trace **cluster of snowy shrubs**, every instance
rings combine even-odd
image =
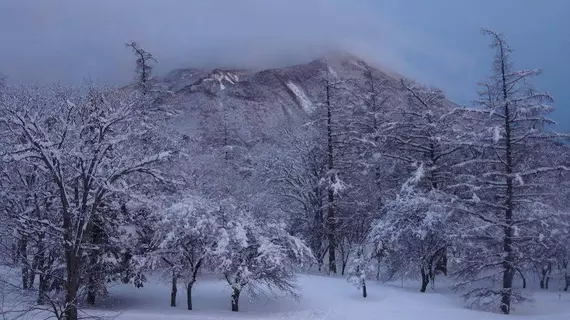
[[[226,280],[231,290],[231,311],[238,311],[238,303],[241,292],[245,289],[277,290],[283,292],[295,294],[295,284],[296,274],[304,264],[311,263],[313,258],[310,249],[299,239],[289,234],[284,223],[273,220],[261,220],[255,217],[245,208],[241,208],[228,201],[212,203],[200,197],[186,197],[152,219],[152,233],[130,237],[134,248],[144,245],[143,253],[133,256],[135,274],[158,269],[172,284],[171,306],[176,306],[177,285],[182,282],[186,291],[188,309],[192,310],[192,288],[202,273],[217,274]]]

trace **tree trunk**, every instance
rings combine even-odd
[[[380,281],[380,265],[381,264],[377,263],[376,274],[376,280],[379,281]]]
[[[324,245],[326,227],[324,213],[323,211],[324,207],[324,203],[321,198],[316,205],[318,209],[315,212],[313,217],[315,226],[312,229],[312,234],[313,234],[311,242],[313,246],[312,248],[318,263],[318,271],[321,272],[323,271],[324,263],[324,258],[328,250]],[[320,190],[318,187],[312,190],[318,195],[322,195]]]
[[[421,276],[422,282],[420,292],[425,293],[429,284],[429,274],[425,272],[424,268],[421,268]]]
[[[551,271],[551,267],[552,268],[550,263],[549,263],[545,266],[543,266],[541,271],[540,278],[540,288],[543,289],[548,289],[548,285]]]
[[[177,276],[173,271],[171,288],[170,307],[176,307],[177,286]]]
[[[381,262],[381,256],[378,254],[376,257],[376,280],[379,281],[380,281]]]
[[[87,287],[87,295],[86,302],[90,305],[95,305],[96,301],[97,289],[98,285],[97,280],[98,274],[95,273],[99,272],[98,264],[97,254],[96,250],[92,250],[89,254],[90,263]]]
[[[35,255],[33,259],[31,268],[29,271],[29,283],[28,288],[32,289],[35,283],[35,280],[37,272],[36,273],[38,266],[39,262],[38,255]]]
[[[76,258],[72,253],[68,253],[69,257],[67,265],[67,272],[66,293],[66,297],[65,304],[66,302],[65,316],[65,320],[78,320],[78,312],[76,303],[77,297],[78,282],[77,275],[78,271],[77,269]]]
[[[367,283],[363,282],[362,287],[362,293],[364,298],[368,297],[367,296],[367,291],[366,284]]]
[[[570,275],[568,272],[568,261],[565,261],[563,262],[564,274],[565,285],[564,290],[565,292],[568,291],[568,290],[570,286]]]
[[[526,289],[527,285],[526,278],[520,269],[517,269],[517,270],[523,281],[523,289]]]
[[[43,305],[45,301],[44,302],[44,297],[47,290],[47,284],[46,277],[43,272],[39,274],[38,290],[37,303],[39,305]]]
[[[92,305],[92,306],[95,305],[96,299],[96,289],[95,280],[93,276],[94,275],[89,275],[88,279],[87,294],[86,300],[87,304]]]
[[[324,250],[326,249],[321,248],[319,252],[318,250],[317,264],[318,262],[318,270],[319,272],[323,272],[324,266],[324,259],[328,249]]]
[[[23,236],[22,238],[19,242],[19,251],[20,261],[22,264],[22,288],[25,290],[29,288],[29,274],[30,272],[28,264],[27,253],[27,241]]]
[[[503,279],[501,297],[501,310],[505,315],[510,313],[511,300],[512,294],[512,287],[514,275],[513,262],[513,255],[511,246],[513,233],[512,227],[505,227],[504,248],[505,253],[507,254],[503,262]]]
[[[239,302],[240,290],[236,288],[234,288],[233,291],[231,298],[231,311],[236,312],[240,311],[239,310]]]
[[[192,290],[193,284],[192,282],[188,284],[186,289],[187,293],[187,306],[188,310],[193,310],[192,299]]]
[[[38,291],[37,304],[41,306],[44,302],[44,297],[47,290],[47,286],[46,265],[44,249],[44,243],[43,241],[44,235],[41,233],[38,244],[37,267],[36,267],[39,272],[38,287]]]
[[[104,222],[96,215],[90,223],[88,228],[90,243],[93,247],[88,251],[89,259],[89,265],[87,269],[88,276],[87,279],[87,303],[95,306],[97,295],[102,295],[105,290],[105,276],[101,267],[100,259],[99,258],[104,249],[102,249],[105,243],[105,232],[102,226]]]
[[[446,247],[442,249],[441,255],[437,262],[436,266],[436,270],[447,276],[447,266],[448,262],[447,255],[447,249]]]
[[[122,260],[121,265],[122,263],[122,268],[124,271],[124,276],[121,281],[123,282],[121,283],[127,284],[130,282],[131,276],[129,266],[130,259],[132,258],[132,255],[129,250],[126,253],[122,255]]]
[[[19,251],[18,244],[16,243],[12,243],[12,259],[14,264],[17,265],[19,261]]]
[[[193,285],[196,281],[197,276],[201,266],[204,260],[204,258],[200,258],[197,262],[193,269],[192,278],[190,282],[188,283],[187,288],[187,304],[188,310],[192,310],[192,289]]]
[[[37,305],[44,305],[44,297],[47,290],[47,285],[46,264],[45,241],[44,243],[45,236],[45,232],[39,232],[38,236],[37,247],[37,252],[34,258],[34,270],[37,270],[39,275],[38,286]],[[37,219],[42,219],[41,211],[37,205],[36,207]],[[38,203],[38,198],[36,194],[35,197],[36,206]],[[46,209],[49,209],[50,203],[46,204]],[[35,273],[34,276],[35,279]],[[32,283],[33,286],[33,280]]]
[[[66,289],[65,308],[65,320],[78,320],[78,313],[76,303],[77,297],[79,265],[79,258],[82,254],[74,237],[73,219],[69,209],[69,204],[65,189],[61,180],[57,180],[62,208],[62,212],[63,228],[64,232],[62,242],[65,254],[66,271],[67,275],[65,285]]]
[[[503,45],[501,42],[499,46],[501,61],[502,92],[504,103],[504,123],[505,137],[504,141],[505,155],[506,186],[505,193],[505,221],[503,243],[504,258],[503,263],[503,278],[501,298],[501,311],[505,314],[509,314],[510,310],[512,293],[512,287],[514,275],[514,257],[512,243],[514,234],[513,225],[513,179],[511,175],[513,174],[512,134],[511,123],[512,119],[510,114],[508,88],[506,77],[506,58]]]
[[[335,196],[334,191],[330,185],[328,191],[327,223],[328,231],[329,272],[337,274],[336,259],[336,232],[335,201]],[[328,81],[328,77],[327,75],[326,92],[327,122],[327,166],[329,171],[330,179],[329,183],[334,183],[332,173],[334,166],[333,140],[332,117],[331,92],[330,93],[331,86]]]
[[[343,237],[340,243],[339,248],[339,252],[341,256],[341,275],[344,276],[346,271],[346,267],[347,267],[351,252],[351,244],[347,237]]]
[[[335,221],[334,202],[334,194],[333,190],[329,190],[328,195],[328,202],[329,200],[327,220],[328,224],[328,239],[329,247],[328,251],[329,257],[329,271],[335,274],[337,273],[336,258],[336,235],[335,237],[336,229]]]

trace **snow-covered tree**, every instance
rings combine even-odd
[[[434,281],[438,265],[450,243],[452,233],[450,229],[453,217],[453,212],[449,205],[450,201],[449,196],[437,189],[433,189],[426,191],[421,190],[418,186],[424,178],[425,171],[421,164],[413,176],[405,183],[396,199],[387,203],[385,207],[385,215],[377,222],[372,233],[372,237],[375,243],[387,250],[387,256],[384,261],[387,265],[387,280],[392,279],[396,276],[421,279],[421,292],[425,292],[429,283]]]
[[[229,203],[223,210],[225,217],[221,236],[216,245],[215,254],[218,258],[216,265],[232,289],[231,302],[232,311],[239,311],[239,295],[246,288],[254,292],[262,287],[295,295],[295,284],[296,274],[301,266],[305,263],[309,263],[314,259],[311,251],[300,239],[289,234],[284,223],[266,221],[262,224],[258,223],[249,212]]]
[[[177,280],[185,282],[187,297],[187,309],[192,311],[192,289],[202,268],[213,259],[213,252],[219,239],[221,229],[217,207],[202,197],[194,196],[187,196],[160,213],[162,218],[155,227],[156,229],[153,240],[155,250],[146,253],[138,258],[147,259],[146,264],[152,269],[162,266],[166,266],[166,272],[172,281],[172,287],[171,306],[176,306]]]
[[[399,107],[400,99],[397,89],[385,75],[363,62],[359,62],[364,78],[363,83],[355,85],[357,102],[351,105],[352,113],[349,122],[350,132],[351,151],[354,163],[360,167],[365,176],[359,175],[358,180],[372,181],[372,186],[367,186],[375,194],[369,195],[378,199],[374,202],[370,201],[376,210],[380,210],[394,187],[388,168],[392,166],[393,159],[378,156],[386,152],[386,145],[384,137],[387,130],[392,127],[395,114]],[[365,186],[360,185],[358,190],[362,192]]]
[[[290,232],[295,235],[305,240],[307,244],[311,249],[315,257],[319,272],[324,265],[324,259],[328,250],[326,237],[325,212],[327,187],[322,183],[326,175],[326,168],[323,162],[323,156],[320,149],[315,147],[313,138],[316,133],[314,129],[306,126],[285,131],[282,135],[283,139],[279,144],[273,148],[273,157],[270,158],[266,169],[271,189],[275,195],[279,205],[287,216]]]
[[[462,138],[464,127],[459,118],[453,114],[453,110],[445,99],[443,92],[437,89],[423,87],[402,79],[401,85],[405,93],[404,98],[406,104],[396,116],[396,120],[390,124],[390,128],[385,129],[383,137],[386,139],[387,151],[381,155],[399,160],[405,165],[409,166],[408,172],[422,166],[422,179],[417,181],[417,187],[424,190],[437,189],[447,192],[449,186],[454,183],[452,168],[464,161],[460,154],[463,147]]]
[[[91,87],[82,90],[60,87],[50,88],[25,88],[3,100],[1,111],[3,140],[8,160],[39,168],[49,176],[55,198],[52,204],[57,215],[57,224],[50,226],[60,231],[61,236],[57,243],[62,247],[65,270],[65,291],[64,306],[66,319],[73,320],[78,318],[77,307],[78,290],[85,282],[81,273],[86,266],[85,255],[89,256],[95,248],[90,238],[103,221],[108,218],[104,213],[107,208],[119,209],[118,196],[126,196],[134,194],[137,187],[138,177],[149,176],[153,179],[163,179],[155,166],[168,157],[170,152],[158,150],[142,150],[138,147],[151,124],[142,117],[137,107],[138,95],[124,90],[107,90]]]
[[[56,240],[61,236],[60,229],[54,226],[59,216],[51,203],[56,199],[50,187],[50,178],[42,172],[37,166],[30,166],[20,163],[6,162],[2,177],[2,184],[4,191],[1,198],[3,215],[5,223],[9,228],[10,232],[3,233],[3,239],[11,239],[6,244],[10,243],[14,245],[14,261],[21,270],[21,288],[25,290],[33,288],[38,280],[37,285],[38,290],[37,303],[41,305],[45,302],[48,289],[54,283],[55,271],[60,255],[58,250],[62,249]]]
[[[447,273],[447,245],[452,231],[447,224],[452,211],[449,207],[455,183],[455,166],[466,161],[462,134],[463,125],[457,116],[453,115],[451,108],[440,90],[423,87],[401,79],[404,105],[394,112],[392,120],[381,132],[384,149],[379,151],[382,157],[393,159],[398,168],[399,180],[412,170],[412,177],[406,180],[395,200],[387,202],[384,209],[386,214],[380,218],[375,230],[376,241],[388,255],[385,258],[390,265],[388,279],[395,275],[413,277],[420,273],[422,282],[421,291],[425,292],[430,281],[432,281],[438,271]]]
[[[394,170],[396,161],[391,158],[378,156],[386,152],[386,141],[384,137],[386,130],[392,126],[392,118],[400,100],[393,81],[383,73],[362,61],[358,61],[354,63],[359,69],[359,78],[349,79],[351,99],[344,105],[350,111],[345,115],[346,143],[343,154],[343,159],[350,168],[343,173],[343,179],[349,187],[344,191],[339,204],[339,215],[340,243],[339,250],[342,260],[342,266],[341,273],[344,274],[346,266],[362,260],[359,256],[364,247],[371,245],[367,242],[370,230],[375,220],[381,216],[383,206],[394,194],[399,182]],[[366,252],[366,257],[370,258],[370,253]],[[351,274],[356,269],[352,265]]]
[[[328,262],[328,272],[337,273],[337,263],[336,254],[338,243],[338,194],[343,188],[343,182],[341,178],[339,170],[342,166],[339,162],[340,153],[342,148],[344,131],[341,114],[342,110],[338,96],[334,96],[339,89],[342,83],[326,62],[326,69],[321,80],[322,82],[323,92],[319,110],[314,114],[317,118],[316,125],[320,130],[323,138],[319,140],[324,155],[326,171],[326,177],[321,182],[327,185],[326,208],[326,216],[325,220],[329,263]]]
[[[540,233],[537,227],[548,220],[551,211],[548,196],[541,191],[544,183],[550,179],[552,174],[568,168],[556,163],[557,159],[551,159],[547,162],[534,158],[534,153],[542,143],[546,143],[561,136],[551,130],[552,121],[546,117],[553,109],[546,104],[553,100],[548,94],[535,91],[529,84],[530,78],[539,74],[539,70],[515,70],[511,61],[511,49],[501,34],[485,29],[484,33],[492,38],[492,48],[496,50],[492,74],[487,82],[481,84],[480,98],[477,102],[481,108],[467,110],[472,116],[465,119],[475,124],[470,132],[473,137],[471,144],[479,149],[478,158],[471,162],[469,169],[465,168],[461,177],[465,189],[462,194],[465,199],[461,212],[468,215],[461,231],[465,254],[458,259],[458,275],[464,280],[458,285],[473,302],[489,307],[499,307],[504,314],[512,312],[512,304],[524,298],[521,291],[512,285],[515,274],[528,263],[533,247],[542,245],[550,235]],[[500,288],[495,287],[493,283],[500,283]]]
[[[359,289],[362,290],[362,295],[365,299],[368,296],[366,282],[368,278],[368,275],[372,268],[371,265],[371,255],[366,253],[366,248],[362,245],[357,247],[356,252],[352,259],[350,268],[348,270],[348,276],[347,280],[353,284]]]

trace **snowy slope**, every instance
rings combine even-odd
[[[206,137],[210,129],[221,125],[227,119],[238,120],[243,141],[271,135],[274,128],[282,126],[285,121],[305,121],[324,97],[323,80],[327,73],[336,80],[351,80],[346,84],[362,84],[365,80],[362,65],[363,61],[351,56],[340,56],[332,58],[322,58],[303,64],[288,67],[263,70],[193,69],[183,69],[175,70],[163,77],[157,77],[152,81],[159,87],[163,88],[168,92],[157,99],[157,104],[165,105],[180,115],[174,126],[186,135]],[[387,81],[390,86],[399,86],[399,78],[377,69],[376,76]],[[346,91],[337,91],[334,95],[347,95]],[[181,123],[186,121],[194,122],[191,127]]]
[[[282,319],[307,320],[316,319],[329,320],[406,319],[469,320],[490,320],[507,319],[520,320],[541,319],[555,320],[570,319],[570,293],[559,296],[557,292],[536,293],[536,302],[519,306],[512,316],[507,316],[466,309],[461,306],[461,300],[457,297],[436,292],[420,293],[411,287],[400,287],[373,283],[369,285],[369,297],[365,299],[361,298],[358,291],[343,279],[311,275],[305,275],[300,278],[301,298],[297,301],[291,297],[242,296],[239,313],[229,312],[229,290],[224,283],[213,279],[199,281],[194,290],[194,311],[185,310],[185,296],[183,290],[179,290],[178,308],[168,307],[169,295],[169,287],[154,280],[141,290],[122,285],[111,288],[111,297],[106,301],[106,315],[118,315],[118,319],[128,320],[181,319],[198,319],[202,320],[225,319],[258,319],[275,320]],[[87,312],[100,314],[100,310],[91,310]]]
[[[311,101],[303,91],[302,89],[297,86],[297,85],[290,81],[288,83],[287,81],[287,86],[295,95],[299,104],[300,104],[305,112],[310,113],[314,111],[314,107],[312,102]]]

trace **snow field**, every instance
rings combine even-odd
[[[270,320],[286,319],[299,320],[305,319],[336,320],[367,319],[429,320],[433,319],[444,320],[496,320],[500,319],[527,320],[563,320],[570,319],[570,294],[554,292],[536,292],[534,301],[516,307],[515,311],[509,316],[467,309],[463,307],[461,298],[451,293],[443,283],[438,284],[442,288],[435,292],[419,293],[415,282],[405,282],[403,288],[398,284],[390,285],[380,284],[373,281],[368,282],[368,298],[362,298],[359,291],[344,279],[315,275],[302,275],[299,279],[300,299],[284,296],[273,296],[261,294],[254,297],[245,292],[240,300],[240,312],[230,312],[230,289],[224,282],[213,279],[200,279],[196,284],[193,292],[194,310],[190,311],[186,310],[184,289],[179,288],[176,308],[169,307],[169,286],[154,278],[140,290],[128,285],[118,285],[111,288],[109,297],[99,309],[87,311],[110,315],[118,314],[117,320],[190,319],[211,320],[215,319]]]

